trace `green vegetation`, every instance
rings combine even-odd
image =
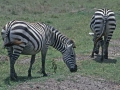
[[[53,26],[66,36],[74,40],[77,48],[75,50],[77,56],[89,56],[92,50],[93,46],[92,38],[87,34],[91,31],[90,30],[89,26],[90,20],[95,10],[99,8],[107,8],[111,9],[116,13],[117,25],[116,31],[115,31],[113,36],[113,40],[117,40],[120,39],[119,35],[120,33],[120,11],[119,13],[120,7],[119,8],[120,1],[118,0],[33,0],[5,0],[1,0],[0,7],[0,28],[2,29],[3,26],[8,22],[12,20],[21,20],[31,22],[45,22],[45,23]],[[19,82],[13,82],[9,80],[9,61],[4,58],[0,61],[0,90],[5,90],[10,89],[19,84],[23,82],[33,82],[44,81],[49,78],[54,78],[58,80],[59,81],[65,79],[66,76],[70,75],[79,74],[85,76],[90,76],[104,78],[111,81],[116,81],[114,82],[120,83],[119,79],[120,77],[120,58],[118,57],[113,57],[118,61],[115,63],[110,61],[116,61],[112,60],[102,63],[97,62],[91,59],[81,60],[77,60],[78,70],[78,72],[74,73],[70,73],[68,69],[62,60],[58,60],[62,57],[61,53],[51,47],[49,47],[46,60],[46,71],[49,75],[48,77],[44,77],[39,73],[41,65],[40,58],[39,59],[40,54],[37,55],[37,58],[35,64],[33,65],[32,74],[33,78],[31,79],[27,78],[27,71],[29,67],[29,63],[26,60],[24,56],[20,56],[19,60],[17,60],[15,67],[19,78]],[[52,67],[52,63],[51,63],[54,58],[56,61],[57,67],[57,73],[54,74],[53,71]],[[0,45],[1,47],[0,56],[7,56],[7,54],[6,50],[2,49],[2,40],[0,37]],[[25,62],[21,63],[24,59],[25,59]]]

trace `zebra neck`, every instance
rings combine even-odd
[[[51,42],[50,40],[51,44],[50,45],[62,53],[64,53],[66,50],[68,38],[67,38],[59,32],[57,31],[55,31],[55,32],[51,34],[51,39],[50,37]]]
[[[51,46],[53,47],[62,53],[64,53],[66,50],[67,45],[60,42],[56,40]]]

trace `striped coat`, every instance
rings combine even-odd
[[[94,36],[93,40],[94,42],[94,46],[93,51],[91,57],[94,57],[94,53],[98,54],[99,52],[99,47],[102,46],[102,55],[101,60],[102,62],[104,58],[107,59],[108,59],[108,50],[109,42],[111,39],[114,31],[116,27],[116,22],[115,15],[113,11],[108,9],[98,9],[93,16],[91,20],[90,27],[93,33],[90,33]]]
[[[18,21],[14,20],[9,22],[4,26],[4,27],[1,32],[4,43],[4,45],[8,51],[8,52],[10,59],[10,76],[13,80],[17,78],[17,74],[15,72],[14,66],[15,62],[18,58],[21,55],[19,54],[31,55],[31,60],[30,67],[28,71],[28,76],[31,76],[31,72],[32,64],[34,63],[35,59],[35,55],[39,52],[41,51],[42,61],[42,72],[44,76],[48,75],[45,73],[45,60],[48,47],[49,46],[51,46],[61,52],[63,56],[63,59],[66,64],[70,70],[72,72],[77,71],[77,68],[74,49],[75,45],[74,42],[62,34],[57,30],[53,27],[45,24],[43,23],[31,23],[22,21]]]

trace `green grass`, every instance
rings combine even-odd
[[[2,28],[5,24],[11,20],[22,20],[30,22],[44,22],[55,27],[57,29],[62,33],[75,41],[76,47],[75,51],[77,55],[90,55],[91,52],[93,47],[92,37],[91,37],[87,34],[90,32],[89,23],[90,25],[90,20],[96,8],[108,8],[113,10],[116,14],[117,23],[117,27],[115,31],[113,36],[113,40],[119,39],[120,30],[120,6],[119,8],[120,1],[118,0],[102,0],[104,1],[98,0],[34,0],[36,1],[30,0],[24,0],[26,1],[20,0],[16,0],[18,1],[12,0],[1,0],[0,7],[0,26],[1,30]],[[48,53],[47,52],[46,65],[46,72],[51,76],[45,77],[41,77],[42,75],[38,73],[36,73],[40,70],[41,66],[41,63],[40,58],[36,60],[35,64],[33,66],[32,72],[33,78],[28,80],[27,75],[27,71],[29,67],[29,63],[25,64],[19,64],[20,60],[15,64],[16,71],[19,77],[19,81],[17,82],[13,82],[9,80],[9,61],[3,60],[5,61],[0,61],[0,90],[8,90],[23,82],[44,82],[46,79],[53,78],[57,79],[58,81],[64,79],[69,75],[79,74],[85,76],[90,76],[104,78],[108,80],[113,81],[120,83],[119,79],[120,77],[120,58],[118,57],[114,57],[117,61],[116,63],[110,62],[110,61],[102,63],[97,62],[92,60],[82,60],[84,61],[78,60],[77,63],[78,67],[78,71],[75,73],[70,73],[63,61],[56,60],[56,62],[58,66],[57,73],[53,75],[53,69],[51,69],[52,65],[51,64],[53,58],[55,59],[60,58],[62,57],[61,53],[51,47],[50,46]],[[6,50],[2,49],[2,40],[0,37],[0,50],[1,48],[0,54],[6,56],[7,54]],[[24,56],[21,56],[20,59],[24,59]],[[40,57],[40,54],[36,55]]]
[[[106,62],[102,63],[96,63],[96,61],[84,61],[81,63],[80,70],[81,75],[90,76],[95,76],[101,78],[105,78],[111,81],[116,81],[120,83],[119,79],[120,77],[119,78],[120,74],[119,71],[120,71],[119,67],[120,69],[119,62],[120,64],[119,58],[117,58],[117,63],[113,63],[111,62],[110,64],[110,60],[108,64],[108,62],[104,63]],[[115,61],[116,61],[116,60],[112,60]]]

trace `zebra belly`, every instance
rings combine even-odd
[[[28,45],[26,46],[25,46],[21,54],[28,55],[33,55],[38,53],[39,51],[40,53],[40,48],[39,50],[35,50],[33,46],[32,45]]]

